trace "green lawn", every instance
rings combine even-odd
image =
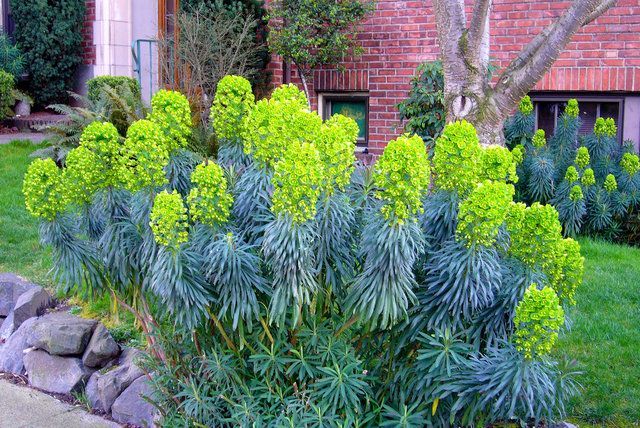
[[[584,387],[583,394],[572,403],[569,409],[573,420],[579,421],[580,426],[596,426],[619,427],[640,426],[640,250],[582,238],[581,242],[586,262],[585,282],[577,293],[577,306],[572,314],[573,324],[571,332],[561,339],[558,353],[568,355],[578,360],[584,373],[579,380]],[[37,147],[28,142],[15,142],[7,145],[0,145],[0,270],[17,272],[37,282],[49,284],[47,276],[51,261],[48,252],[42,250],[38,243],[37,221],[26,212],[21,191],[22,177],[31,159],[27,156]],[[104,302],[95,302],[88,311],[105,311]]]
[[[28,165],[32,160],[28,155],[38,147],[28,141],[18,141],[8,144],[0,145],[0,272],[15,272],[42,284],[50,284],[47,274],[51,265],[50,255],[40,247],[38,235],[38,221],[26,211],[22,191],[22,180]]]
[[[640,249],[625,247],[587,239],[581,239],[582,252],[586,259],[584,282],[577,294],[577,305],[572,314],[573,325],[571,332],[561,339],[559,351],[573,357],[580,363],[583,374],[579,380],[584,388],[583,394],[572,403],[570,411],[575,420],[599,426],[621,427],[640,426]]]

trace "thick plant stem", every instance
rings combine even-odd
[[[340,336],[343,332],[349,328],[359,320],[359,316],[357,315],[353,315],[334,335],[336,338]]]
[[[206,308],[213,322],[225,341],[228,347],[232,350],[237,354],[238,354],[237,348],[227,334],[219,320],[215,314],[213,313],[209,307]]]

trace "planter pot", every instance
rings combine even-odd
[[[25,116],[29,116],[31,112],[31,106],[28,102],[22,101],[18,101],[15,107],[14,111],[16,116],[25,117]]]

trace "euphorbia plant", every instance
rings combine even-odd
[[[459,426],[511,420],[552,420],[563,413],[563,402],[576,389],[571,377],[548,355],[563,327],[582,275],[582,260],[577,242],[563,238],[557,211],[549,205],[513,203],[516,164],[522,160],[522,151],[481,145],[473,126],[463,121],[447,125],[436,144],[431,161],[421,138],[405,134],[390,142],[378,162],[370,168],[355,164],[356,123],[339,115],[324,121],[308,109],[305,95],[289,84],[275,90],[270,99],[254,101],[247,81],[229,76],[220,83],[212,111],[222,162],[208,159],[183,171],[175,158],[190,159],[183,147],[185,126],[168,126],[157,118],[188,113],[167,100],[183,101],[178,95],[162,93],[161,112],[132,126],[124,143],[115,138],[109,124],[96,124],[87,130],[87,143],[70,155],[71,164],[61,172],[52,162],[36,161],[25,178],[25,193],[29,210],[42,218],[45,242],[52,244],[61,278],[68,287],[100,293],[112,290],[122,302],[137,302],[145,308],[142,318],[154,339],[155,356],[163,361],[153,367],[166,425],[326,426],[341,421],[342,426],[416,425]],[[74,168],[89,167],[94,159],[104,170],[81,174]],[[85,189],[72,200],[67,188]],[[628,157],[623,164],[633,170],[638,165]]]

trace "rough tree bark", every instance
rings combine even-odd
[[[465,13],[465,0],[434,0],[434,7],[445,80],[444,95],[448,121],[464,119],[474,124],[483,144],[505,144],[502,129],[504,121],[515,109],[523,96],[530,91],[548,70],[575,33],[583,26],[591,22],[614,5],[617,0],[574,0],[567,10],[537,35],[501,73],[493,84],[489,70],[489,56],[490,14],[493,0],[475,0],[469,22]]]

